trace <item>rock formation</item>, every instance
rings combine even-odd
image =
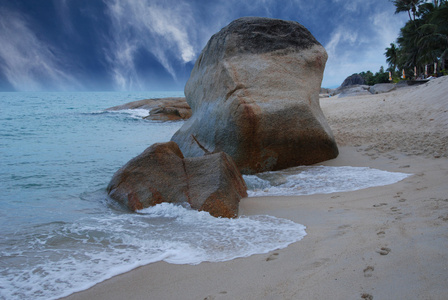
[[[161,98],[147,99],[130,102],[122,105],[116,106],[107,109],[105,110],[112,111],[122,110],[129,109],[144,109],[148,110],[148,116],[143,118],[147,119],[165,121],[172,121],[190,118],[192,113],[191,110],[184,97],[171,97],[167,98]]]
[[[368,95],[374,94],[385,93],[392,91],[396,89],[396,85],[391,83],[380,83],[373,86],[363,85],[353,85],[344,87],[340,87],[334,91],[333,96],[337,94],[339,98],[359,96]]]
[[[343,82],[340,87],[342,88],[344,87],[356,85],[366,85],[366,81],[365,80],[361,75],[357,74],[353,74],[353,75],[347,77]]]
[[[366,85],[352,85],[354,86],[349,86],[339,89],[338,90],[338,97],[340,98],[356,96],[369,95],[371,95],[370,90],[369,92],[370,86]]]
[[[391,83],[378,83],[380,84],[376,84],[369,89],[370,93],[375,94],[386,93],[396,89],[396,88],[395,84]]]
[[[185,156],[196,157],[209,153],[222,151],[230,155],[234,160],[241,172],[247,174],[271,170],[276,170],[298,165],[307,165],[334,158],[339,153],[331,131],[319,106],[319,92],[327,56],[326,51],[305,27],[296,22],[254,17],[245,17],[232,22],[211,38],[196,62],[185,88],[186,99],[194,114],[171,139],[178,144]]]
[[[197,158],[185,158],[175,142],[155,144],[146,149],[143,153],[132,159],[124,166],[115,173],[107,188],[107,192],[111,198],[123,204],[133,211],[156,205],[163,202],[174,203],[189,203],[193,209],[206,211],[216,217],[226,217],[230,218],[238,216],[238,208],[240,199],[247,196],[246,185],[231,157],[222,152]]]

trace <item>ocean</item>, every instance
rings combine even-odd
[[[141,110],[105,111],[106,108],[140,99],[183,96],[183,92],[16,92],[0,94],[0,299],[56,299],[90,287],[97,283],[140,266],[160,261],[177,264],[198,264],[205,261],[215,262],[269,252],[299,241],[306,236],[305,225],[271,216],[243,216],[232,220],[211,217],[208,213],[195,211],[185,206],[162,204],[133,213],[128,211],[108,198],[105,189],[114,172],[153,143],[168,141],[183,122],[160,122],[141,119],[148,113]],[[249,196],[278,195],[299,195],[340,192],[393,183],[403,179],[409,175],[365,168],[316,166],[295,168],[280,172],[270,172],[244,177],[247,183]]]

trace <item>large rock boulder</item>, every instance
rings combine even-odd
[[[124,166],[115,173],[107,188],[107,192],[111,198],[123,204],[133,211],[165,202],[172,203],[189,203],[193,209],[206,211],[216,217],[237,217],[240,198],[247,196],[246,185],[239,171],[230,156],[222,152],[197,158],[185,158],[175,142],[153,144],[140,155],[132,159]]]
[[[338,150],[333,136],[319,105],[319,92],[327,57],[326,51],[305,27],[296,22],[254,17],[246,17],[234,21],[212,37],[197,60],[185,88],[186,99],[193,112],[192,116],[172,138],[178,144],[185,156],[196,157],[209,153],[223,151],[231,156],[242,173],[248,174],[271,170],[276,170],[298,165],[307,165],[334,158],[338,155]]]

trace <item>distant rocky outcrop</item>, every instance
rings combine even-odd
[[[361,75],[357,74],[353,74],[353,75],[347,77],[343,82],[340,87],[342,88],[344,87],[356,85],[366,85],[366,81],[365,80]]]
[[[148,116],[143,118],[147,119],[165,121],[172,121],[177,120],[186,119],[190,118],[192,113],[190,107],[187,103],[185,97],[171,97],[167,98],[161,98],[147,99],[136,101],[130,102],[122,105],[116,106],[107,109],[105,110],[111,111],[115,111],[129,109],[144,109],[148,110]]]
[[[370,86],[366,85],[355,85],[353,86],[347,86],[343,88],[338,88],[337,93],[339,98],[357,96],[367,95],[371,95],[370,90],[369,92]]]
[[[271,170],[276,170],[298,165],[307,165],[334,158],[339,154],[332,132],[319,106],[319,92],[327,56],[326,51],[305,27],[296,22],[254,17],[246,17],[234,21],[212,36],[196,62],[185,88],[186,99],[193,112],[192,116],[172,138],[178,144],[185,156],[198,157],[208,153],[223,151],[231,156],[242,173],[253,173]]]
[[[373,86],[363,85],[355,85],[343,87],[340,87],[334,91],[332,95],[338,95],[339,98],[359,96],[386,93],[396,89],[396,85],[391,83],[380,83]]]
[[[369,90],[371,94],[375,94],[386,93],[396,89],[396,85],[392,83],[378,83],[380,84],[376,84],[369,89]]]
[[[185,158],[175,142],[155,144],[146,149],[143,153],[132,159],[114,174],[107,188],[107,192],[111,198],[123,204],[133,211],[156,205],[163,202],[174,203],[189,203],[192,208],[207,212],[216,217],[225,217],[232,218],[237,216],[240,198],[247,196],[246,185],[232,158],[223,152],[195,158]]]

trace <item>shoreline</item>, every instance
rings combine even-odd
[[[63,299],[311,299],[444,299],[448,293],[448,192],[446,181],[448,177],[447,142],[447,108],[448,80],[444,78],[424,85],[385,94],[337,99],[321,99],[321,105],[338,142],[340,153],[337,158],[317,165],[367,167],[393,172],[412,173],[413,175],[395,184],[348,192],[302,196],[256,197],[243,199],[240,204],[240,214],[249,215],[266,214],[291,220],[306,226],[307,237],[283,249],[224,262],[209,263],[205,262],[198,265],[176,265],[160,262],[144,266],[102,282],[87,290],[73,294]]]

